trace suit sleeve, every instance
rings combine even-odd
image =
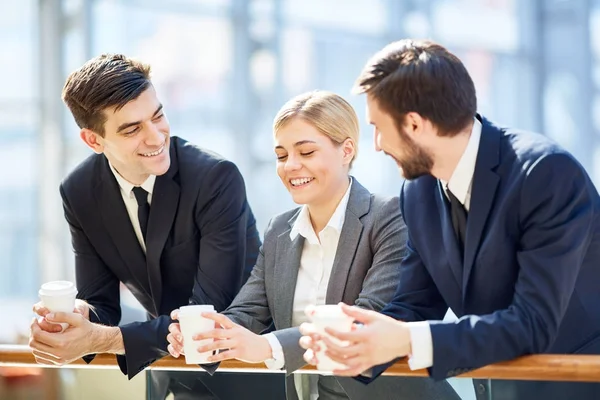
[[[63,186],[59,188],[63,202],[64,214],[70,230],[73,251],[75,256],[75,268],[76,284],[78,292],[77,298],[82,299],[92,306],[89,317],[91,322],[111,326],[117,326],[121,318],[119,280],[101,259],[83,231],[71,207]],[[83,358],[87,363],[91,362],[95,356],[90,355]]]
[[[254,267],[248,280],[242,288],[231,304],[223,313],[236,323],[244,327],[257,334],[259,334],[267,329],[270,325],[272,321],[272,314],[268,302],[267,292],[265,280],[265,258],[263,248],[261,246],[255,267]],[[269,228],[266,229],[265,238],[268,234]]]
[[[522,355],[547,352],[555,339],[563,317],[571,298],[581,265],[590,244],[594,219],[594,199],[597,195],[583,168],[572,158],[564,154],[552,154],[541,159],[528,170],[521,192],[520,219],[522,232],[516,257],[520,268],[511,305],[505,309],[483,316],[468,315],[453,323],[431,323],[434,363],[430,374],[436,379],[441,379],[492,363],[515,358]]]
[[[195,219],[201,235],[199,260],[190,303],[195,304],[212,304],[218,312],[225,310],[230,304],[240,289],[244,272],[247,251],[252,249],[247,249],[247,227],[251,212],[247,202],[244,181],[236,166],[228,161],[221,161],[208,171],[200,191]]]

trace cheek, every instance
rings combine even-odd
[[[284,168],[284,164],[280,162],[277,162],[276,167],[276,172],[279,177],[282,181],[284,181],[285,173]]]

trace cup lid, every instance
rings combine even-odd
[[[72,282],[68,281],[52,281],[42,284],[42,285],[39,291],[39,296],[56,296],[75,295],[77,294],[77,290],[75,286]]]
[[[198,314],[198,315],[202,312],[214,312],[215,310],[213,305],[186,305],[188,306],[183,306],[179,308],[179,315]]]

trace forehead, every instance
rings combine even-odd
[[[382,118],[382,112],[379,107],[378,102],[374,99],[372,95],[368,94],[367,93],[366,110],[366,117],[369,123],[374,123]]]
[[[120,108],[112,107],[109,108],[104,111],[107,119],[107,124],[110,123],[118,124],[137,121],[142,121],[146,119],[152,118],[154,113],[160,105],[160,102],[153,86],[150,86],[135,99],[130,101]]]
[[[328,139],[328,137],[322,133],[312,124],[301,118],[294,118],[277,131],[274,136],[275,144],[281,146],[292,145],[300,141],[308,140],[320,143],[324,140]]]

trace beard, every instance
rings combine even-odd
[[[405,151],[405,157],[401,160],[392,156],[401,170],[404,178],[408,180],[412,180],[424,175],[430,174],[433,164],[433,157],[424,149],[419,146],[404,132],[400,132],[400,136],[402,140]]]

